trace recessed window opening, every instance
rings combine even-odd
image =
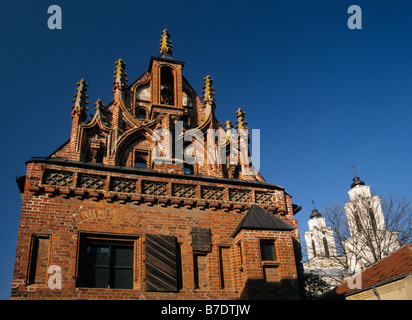
[[[111,237],[88,236],[82,238],[80,248],[81,248],[79,264],[79,272],[78,285],[82,287],[95,288],[126,289],[133,289],[133,283],[134,279],[133,275],[134,265],[134,241],[130,239],[111,239]]]
[[[262,239],[261,241],[260,239],[261,255],[262,261],[273,261],[277,260],[276,255],[275,244],[274,240],[266,240]]]
[[[147,161],[148,155],[147,157],[147,152],[137,151],[135,152],[134,167],[137,168],[147,168],[148,166]]]
[[[184,174],[192,174],[194,173],[193,169],[193,165],[185,164],[184,167]]]
[[[146,120],[147,116],[146,115],[146,110],[141,108],[140,108],[138,112],[138,119]]]
[[[162,67],[161,72],[161,91],[160,102],[163,104],[170,105],[174,105],[174,81],[173,72],[171,68],[169,67]]]

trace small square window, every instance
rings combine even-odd
[[[193,171],[193,165],[191,165],[185,164],[184,167],[184,174],[191,174],[195,173]]]
[[[276,253],[275,244],[274,240],[260,240],[261,256],[262,261],[275,261],[277,260]]]

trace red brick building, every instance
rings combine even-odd
[[[82,79],[78,84],[72,112],[72,126],[70,139],[48,157],[29,159],[26,175],[18,179],[23,201],[19,229],[11,299],[250,299],[261,298],[299,299],[300,249],[298,227],[294,214],[298,211],[283,187],[266,182],[253,166],[244,159],[241,152],[235,154],[237,162],[229,162],[231,147],[239,148],[246,124],[244,111],[238,109],[236,129],[229,120],[222,126],[215,117],[214,111],[216,107],[211,77],[205,77],[204,96],[200,98],[182,74],[184,63],[173,59],[169,33],[165,30],[162,34],[159,57],[151,57],[148,70],[131,84],[127,84],[124,62],[120,58],[116,63],[112,102],[106,106],[98,99],[94,114],[87,116],[87,83]],[[223,131],[223,139],[216,139],[212,132]],[[183,146],[186,155],[179,154],[177,145]],[[217,161],[200,161],[210,156]],[[231,144],[234,138],[239,143]]]

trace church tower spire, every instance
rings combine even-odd
[[[319,212],[315,207],[314,202],[316,201],[312,201],[313,208],[312,212],[310,216],[310,219],[321,217],[323,216],[319,213]]]
[[[358,185],[365,185],[365,182],[360,180],[360,179],[356,174],[356,172],[354,168],[355,168],[355,165],[352,165],[352,168],[354,175],[353,181],[351,185],[351,189]]]

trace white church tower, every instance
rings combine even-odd
[[[358,272],[362,270],[369,265],[381,259],[399,247],[397,233],[388,231],[386,226],[381,204],[381,199],[377,196],[372,196],[370,190],[370,186],[368,186],[355,174],[351,188],[348,192],[351,201],[346,203],[344,208],[347,216],[350,238],[344,241],[349,267],[349,273]]]
[[[330,227],[326,227],[325,219],[318,211],[314,206],[308,222],[309,227],[309,231],[305,232],[305,238],[308,254],[308,259],[310,260],[316,258],[328,258],[332,256],[336,256],[336,251],[333,231]]]
[[[309,230],[304,234],[308,256],[308,261],[303,264],[305,273],[314,273],[319,276],[332,287],[340,283],[340,279],[342,278],[343,269],[343,265],[340,260],[341,258],[337,256],[333,229],[326,226],[325,219],[314,206],[308,222]]]

